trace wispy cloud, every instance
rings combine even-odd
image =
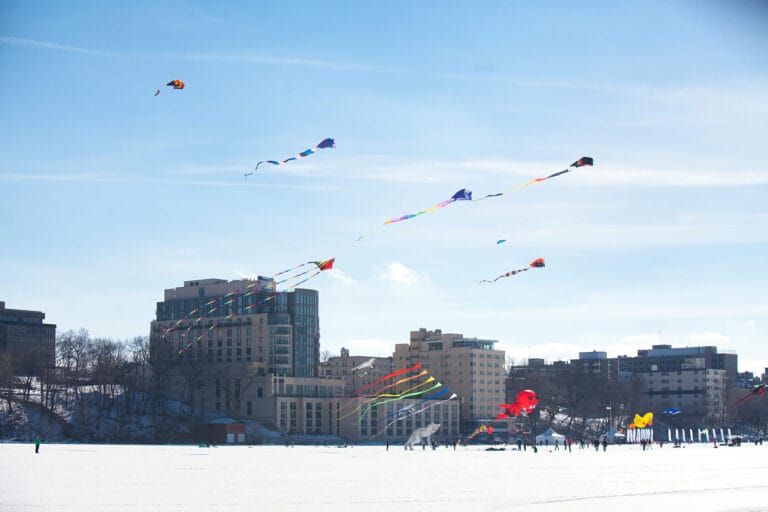
[[[479,184],[498,183],[496,192],[508,190],[537,177],[542,177],[566,168],[572,160],[584,155],[573,155],[559,161],[501,159],[503,158],[441,160],[432,158],[416,158],[394,154],[382,155],[365,155],[334,157],[332,161],[317,161],[281,170],[283,174],[307,177],[337,177],[342,175],[345,180],[428,185],[446,183],[466,182],[468,187],[473,188]],[[732,160],[712,158],[704,162],[700,161],[681,162],[676,165],[633,165],[611,160],[601,160],[600,154],[593,154],[595,166],[591,168],[579,168],[566,175],[556,178],[557,186],[569,186],[612,187],[616,186],[693,188],[731,186],[747,186],[768,184],[768,172],[762,169],[734,168]],[[553,185],[554,181],[539,186]]]
[[[338,281],[346,285],[351,285],[356,283],[354,279],[350,276],[339,269],[335,268],[329,270],[325,272],[331,279]]]
[[[0,36],[0,43],[15,46],[20,46],[84,54],[93,56],[150,60],[164,59],[190,61],[238,62],[245,63],[313,68],[337,71],[397,74],[407,73],[406,69],[400,68],[359,64],[325,60],[259,55],[206,53],[202,52],[178,53],[134,54],[116,53],[64,44],[17,37]]]
[[[434,80],[491,82],[526,88],[535,88],[580,90],[615,93],[623,95],[644,96],[653,98],[660,96],[659,91],[646,88],[621,86],[610,84],[595,84],[582,81],[546,80],[534,78],[498,75],[491,73],[474,73],[468,74],[427,71],[402,67],[384,66],[318,59],[261,55],[194,52],[179,53],[131,54],[117,53],[52,42],[9,36],[0,36],[0,43],[10,45],[70,52],[103,57],[151,60],[164,59],[194,61],[236,62],[322,69],[334,71],[372,73],[407,76]]]
[[[0,43],[15,46],[22,46],[45,49],[78,53],[95,56],[118,58],[123,58],[126,56],[121,54],[63,44],[49,42],[30,39],[14,37],[0,36]]]
[[[379,273],[379,280],[392,283],[399,285],[404,285],[408,286],[424,284],[430,281],[427,274],[422,273],[408,267],[399,262],[393,261],[387,265],[385,270]]]
[[[334,191],[339,187],[326,184],[300,184],[278,183],[255,182],[255,180],[245,181],[242,176],[234,174],[231,180],[224,181],[218,180],[207,180],[209,181],[184,179],[150,178],[138,175],[93,172],[89,173],[34,174],[30,173],[0,173],[0,181],[40,181],[127,184],[146,184],[169,185],[197,187],[235,187],[252,186],[261,189],[278,189]],[[195,174],[195,172],[179,172],[170,174],[184,175]],[[205,174],[204,170],[197,173],[198,174]]]
[[[645,85],[633,85],[561,80],[549,80],[532,77],[508,76],[491,73],[474,73],[466,74],[424,70],[399,67],[297,57],[226,53],[189,52],[183,53],[125,54],[52,42],[9,36],[0,36],[0,44],[70,52],[93,56],[128,59],[155,60],[159,59],[193,61],[232,62],[311,68],[334,71],[399,75],[438,81],[492,82],[523,88],[579,90],[638,98],[661,104],[685,107],[690,112],[695,112],[698,119],[707,122],[719,122],[736,117],[740,119],[763,119],[768,112],[768,97],[763,84],[752,84],[748,86],[697,87],[683,86],[664,87]]]
[[[166,53],[158,56],[178,60],[199,61],[234,62],[315,68],[336,71],[345,71],[375,73],[398,74],[406,72],[403,68],[384,67],[323,60],[257,55],[229,54],[201,53],[184,53],[180,54]]]

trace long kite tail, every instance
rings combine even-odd
[[[465,200],[470,201],[472,200],[472,192],[465,189],[460,189],[450,198],[428,208],[411,214],[407,214],[399,217],[392,218],[387,220],[380,226],[358,237],[356,240],[359,241],[369,236],[381,228],[390,224],[407,220],[445,207],[453,203],[453,202]]]
[[[487,279],[476,281],[476,283],[494,283],[500,279],[502,278],[509,277],[521,272],[529,270],[529,268],[521,268],[523,269],[514,270],[498,276],[495,278],[491,280],[487,280]]]
[[[488,198],[503,196],[505,194],[502,192],[500,193],[488,194],[478,199],[475,199],[474,202],[478,202]]]
[[[409,388],[399,393],[382,393],[378,392],[373,397],[361,404],[350,412],[339,418],[339,419],[343,419],[362,409],[361,416],[366,414],[368,409],[370,409],[372,402],[384,398],[398,397],[425,385],[426,384],[435,380],[431,375],[425,381]],[[403,379],[392,385],[391,385],[381,389],[385,389],[420,376],[425,376],[428,372],[424,370],[418,375]]]
[[[372,408],[377,407],[384,404],[423,394],[434,390],[442,386],[442,383],[438,382],[430,387],[422,390],[415,391],[395,397],[384,400],[379,402],[371,403],[365,410],[361,411],[361,413],[357,423],[360,424],[362,420],[366,417],[368,413]],[[429,381],[427,381],[421,385],[428,384]]]
[[[428,375],[428,371],[423,369],[420,373],[411,376],[403,378],[391,384],[387,385],[368,395],[369,399],[362,404],[359,404],[355,409],[355,411],[359,410],[364,404],[371,402],[379,398],[379,395],[385,390],[394,387],[410,380],[411,380]],[[351,396],[353,397],[346,396],[350,400],[340,406],[340,411],[345,410],[350,405],[356,403],[356,398],[361,398],[358,396]],[[355,395],[357,391],[352,394]]]
[[[417,363],[413,365],[393,372],[380,378],[374,382],[364,386],[343,398],[349,398],[361,394],[364,390],[382,383],[395,377],[414,370],[421,369],[422,367],[421,363]]]
[[[288,289],[293,289],[307,281],[319,275],[319,274],[323,271],[319,270],[312,274],[308,277],[290,286]]]
[[[761,395],[765,395],[765,384],[761,384],[755,388],[742,398],[735,404],[730,408],[728,409],[726,413],[730,413],[731,412],[740,406],[749,399],[755,396]]]
[[[363,419],[372,408],[389,402],[401,400],[408,397],[423,394],[443,385],[439,382],[427,389],[419,390],[419,388],[436,381],[433,376],[429,376],[425,381],[409,388],[397,394],[381,394],[376,397],[376,399],[383,399],[377,402],[369,402],[362,408],[358,422]]]
[[[545,267],[545,262],[543,258],[538,258],[530,263],[528,267],[523,268],[511,271],[504,274],[498,276],[492,280],[482,280],[476,282],[478,283],[493,283],[503,278],[512,276],[522,272],[527,271],[531,268],[541,268]]]
[[[314,154],[318,149],[335,148],[335,140],[332,138],[326,138],[315,146],[299,153],[297,155],[281,160],[267,160],[259,161],[256,166],[254,172],[258,170],[259,165],[263,163],[269,163],[275,165],[281,165]]]
[[[488,194],[474,201],[478,201],[493,197],[498,197],[543,181],[562,175],[582,166],[593,166],[593,157],[582,157],[574,162],[567,168],[563,170],[544,177],[536,178],[522,184],[516,186],[506,191],[493,194]]]
[[[420,406],[425,402],[439,397],[451,391],[446,387],[424,398],[419,401],[405,407],[394,412],[387,414],[385,418],[386,419],[393,417],[405,417],[410,416],[414,409]]]
[[[445,403],[458,397],[458,394],[452,393],[450,397],[446,399],[431,403],[417,410],[410,412],[406,415],[401,417],[397,417],[386,425],[373,435],[372,434],[371,439],[376,437],[382,433],[388,428],[398,421],[420,413],[426,410],[441,404]],[[444,394],[450,390],[446,387],[445,390],[438,392],[440,395]],[[428,400],[430,398],[425,398],[421,403]],[[438,394],[434,394],[433,397],[434,397]]]
[[[309,269],[309,270],[304,271],[279,281],[276,281],[275,284],[281,284],[283,283],[302,276],[307,274],[313,271],[313,269]]]
[[[272,275],[271,277],[274,278],[289,272],[303,267],[314,263],[312,262],[306,262],[284,270]]]
[[[525,271],[529,270],[529,268],[521,268],[523,269],[514,270],[506,273],[497,277],[492,281],[495,282],[500,279],[505,277],[509,277]]]
[[[433,206],[421,211],[412,214],[408,214],[398,217],[389,219],[384,222],[383,225],[387,225],[393,223],[399,222],[413,218],[442,208],[454,202],[454,199],[450,199],[441,202]]]

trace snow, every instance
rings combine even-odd
[[[203,448],[192,446],[43,444],[38,455],[31,444],[0,444],[0,511],[181,511],[343,511],[347,510],[384,511],[511,511],[625,510],[768,511],[768,446],[718,447],[706,444],[674,448],[670,445],[644,452],[640,446],[608,446],[607,452],[575,448],[572,453],[540,447],[538,453],[516,451],[509,445],[505,451],[485,451],[485,445],[406,451],[400,446],[358,446],[343,448],[332,446],[226,446]]]

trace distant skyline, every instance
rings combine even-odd
[[[84,327],[94,336],[123,339],[146,334],[164,289],[181,286],[185,280],[269,275],[303,262],[336,257],[336,267],[306,284],[320,293],[321,348],[336,355],[342,346],[359,355],[386,355],[421,327],[494,340],[512,358],[573,359],[580,351],[603,350],[615,358],[661,342],[675,346],[712,345],[739,353],[739,370],[762,373],[768,365],[768,272],[768,173],[764,155],[768,117],[768,5],[760,1],[532,3],[520,2],[391,2],[375,4],[291,2],[190,1],[111,3],[0,0],[0,298],[9,308],[42,310],[59,331]],[[564,169],[581,155],[594,157],[595,165],[481,203],[463,202],[380,229],[360,242],[355,239],[391,218],[428,209],[463,187],[482,197]],[[256,175],[243,178],[260,160],[288,158],[328,137],[336,139],[336,147],[283,166],[261,166]],[[487,284],[476,283],[524,266],[541,256],[548,266]],[[185,80],[180,92],[164,85],[172,79]]]

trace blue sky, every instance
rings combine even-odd
[[[94,335],[121,339],[146,334],[163,290],[196,278],[269,275],[303,262],[337,257],[337,267],[310,282],[320,292],[322,348],[336,354],[342,346],[362,355],[385,355],[420,327],[498,340],[510,357],[574,358],[580,350],[604,350],[616,357],[660,341],[677,346],[709,344],[740,353],[740,369],[761,373],[768,364],[768,274],[768,173],[764,157],[768,119],[768,11],[761,2],[545,2],[49,2],[0,0],[0,297],[8,307],[43,310],[60,331],[85,327]],[[389,218],[426,209],[465,187],[477,196],[498,192],[563,169],[582,155],[595,157],[595,165],[480,203],[455,203],[439,211],[384,228],[358,243],[355,239]],[[246,182],[242,176],[260,160],[288,158],[328,137],[338,146],[281,167],[263,166]],[[486,286],[475,283],[524,266],[542,256],[548,265]],[[172,78],[186,81],[182,92],[163,86]]]

